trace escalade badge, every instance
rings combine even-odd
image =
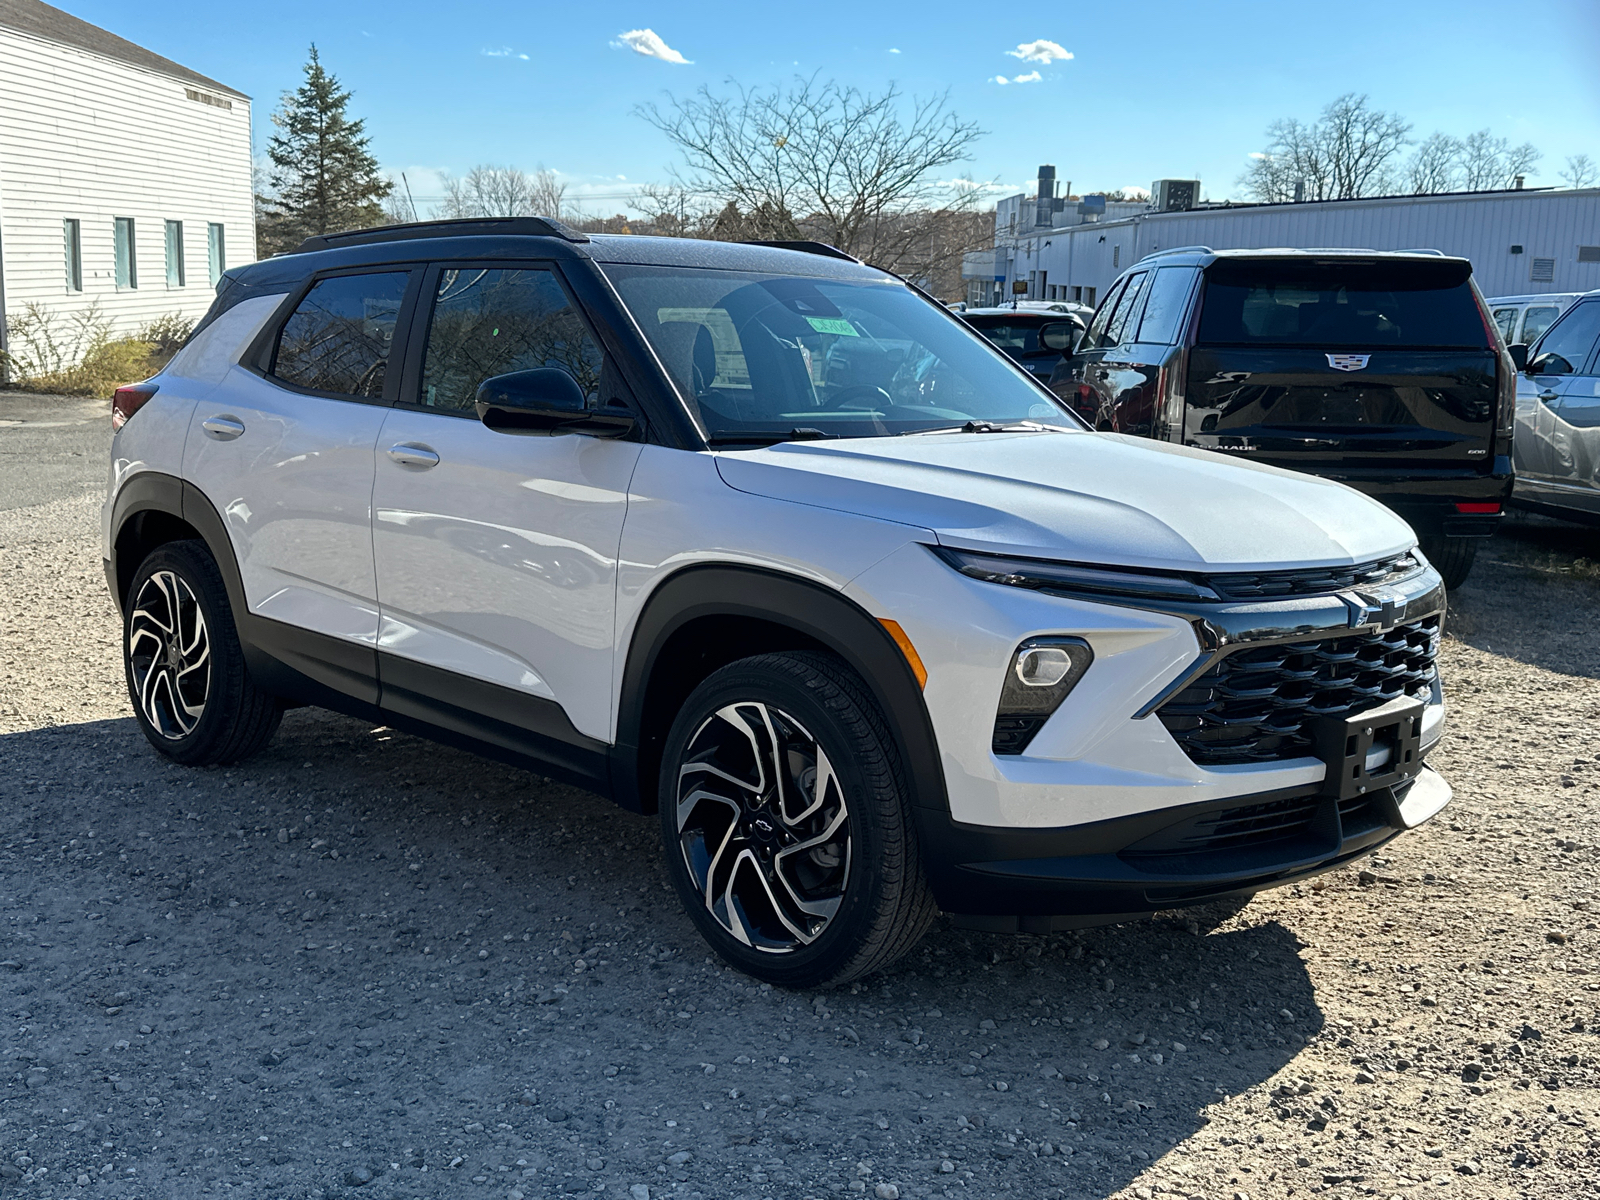
[[[1335,369],[1348,372],[1360,370],[1366,368],[1370,360],[1370,354],[1327,354],[1326,358],[1330,366]]]

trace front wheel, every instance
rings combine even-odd
[[[1441,536],[1420,539],[1420,548],[1429,561],[1439,572],[1446,587],[1452,590],[1457,588],[1465,582],[1475,559],[1480,538]]]
[[[878,969],[904,954],[924,934],[936,911],[923,874],[904,778],[886,724],[863,684],[838,659],[824,654],[793,652],[744,658],[712,674],[690,695],[668,735],[660,782],[660,810],[669,872],[693,921],[717,953],[740,971],[790,988],[835,985]]]

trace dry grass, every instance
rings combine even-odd
[[[109,398],[117,387],[156,374],[176,352],[193,328],[193,321],[173,313],[157,319],[132,336],[111,338],[108,322],[95,303],[73,313],[62,313],[31,303],[7,319],[10,348],[0,356],[10,387],[29,392]]]

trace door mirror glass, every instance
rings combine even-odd
[[[1571,374],[1573,370],[1571,363],[1561,355],[1554,352],[1542,352],[1527,364],[1527,373],[1531,375],[1560,375]]]
[[[1521,343],[1516,343],[1507,347],[1508,352],[1518,372],[1526,372],[1528,365],[1528,345]]]
[[[590,409],[583,387],[568,371],[554,367],[544,367],[493,376],[483,381],[477,389],[475,405],[479,418],[486,426],[499,432],[520,433],[584,432],[597,436],[622,436],[633,427],[633,417],[622,409]]]
[[[1059,321],[1043,325],[1038,332],[1039,345],[1044,349],[1066,353],[1071,351],[1076,328],[1071,322]]]

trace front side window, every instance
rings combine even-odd
[[[998,423],[1032,421],[1075,428],[1072,418],[974,330],[893,280],[786,277],[761,273],[614,264],[604,267],[677,387],[714,442],[775,441],[797,437],[872,437],[960,427],[969,422]]]
[[[208,258],[209,278],[212,286],[216,286],[226,269],[226,262],[224,224],[219,223],[208,223]]]
[[[116,287],[120,289],[133,289],[138,287],[134,219],[129,217],[115,217],[114,222],[114,255]]]
[[[165,225],[165,246],[166,282],[169,287],[181,287],[185,285],[183,226],[181,221],[166,220]]]
[[[280,332],[272,374],[293,385],[315,391],[370,398],[382,397],[390,348],[409,277],[404,271],[330,277],[318,281],[301,301]]]
[[[1531,373],[1548,375],[1571,374],[1582,371],[1600,334],[1600,302],[1590,302],[1577,305],[1552,327],[1538,346],[1536,354],[1529,366]]]
[[[443,268],[439,273],[424,360],[420,403],[426,407],[461,413],[473,413],[477,390],[485,380],[498,375],[544,367],[561,367],[577,380],[593,406],[597,403],[603,354],[551,269]]]
[[[64,247],[66,282],[67,290],[71,292],[81,292],[83,288],[81,228],[79,219],[67,218],[64,222]]]
[[[1562,311],[1558,306],[1550,305],[1529,306],[1525,315],[1520,339],[1523,344],[1530,344],[1539,338],[1555,321]]]
[[[1111,319],[1121,292],[1120,285],[1114,284],[1111,292],[1096,312],[1081,343],[1083,349],[1088,350],[1100,347],[1106,332],[1106,328]]]
[[[1117,303],[1115,311],[1099,344],[1102,348],[1122,345],[1125,339],[1131,340],[1131,332],[1137,329],[1144,296],[1144,286],[1149,274],[1142,272],[1132,276]]]

